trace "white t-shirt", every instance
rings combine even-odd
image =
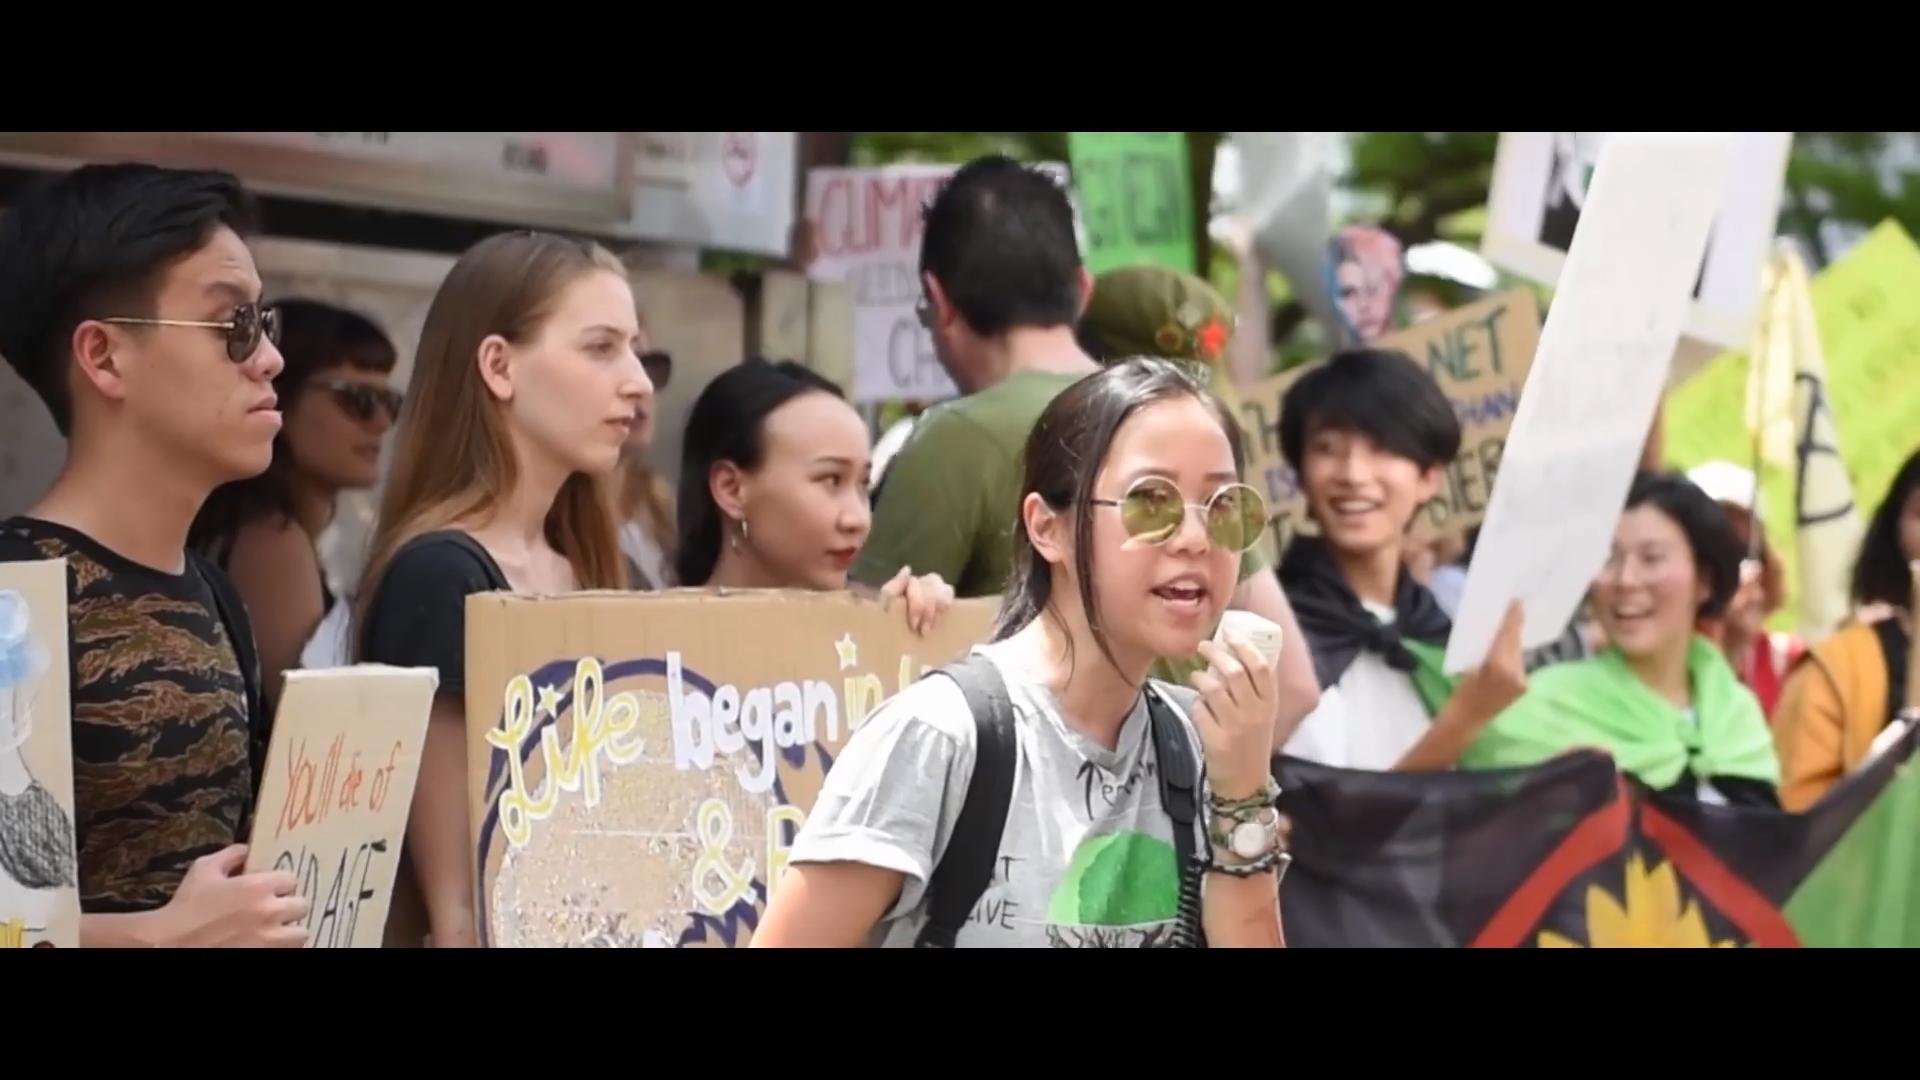
[[[994,876],[955,942],[960,947],[1139,947],[1171,945],[1177,919],[1179,874],[1170,819],[1161,806],[1156,756],[1144,693],[1124,722],[1111,752],[1067,726],[1052,692],[1023,669],[1014,647],[998,643],[975,647],[1002,670],[1016,714],[1017,769]],[[942,676],[924,678],[881,707],[856,731],[835,763],[789,855],[794,863],[853,861],[904,873],[901,897],[875,929],[872,945],[909,948],[926,922],[925,889],[933,868],[944,855],[971,778],[977,749],[976,726],[958,685]],[[1196,695],[1157,681],[1149,685],[1173,704],[1199,761],[1201,751],[1186,713]],[[1196,851],[1206,841],[1195,822]]]
[[[1282,750],[1289,756],[1341,768],[1378,771],[1390,771],[1429,730],[1432,720],[1409,675],[1391,668],[1379,655],[1362,649],[1334,686],[1324,690],[1318,707],[1302,721]],[[1391,624],[1396,617],[1393,609],[1369,603],[1366,609],[1383,624]]]
[[[321,670],[349,666],[348,635],[351,617],[351,597],[343,595],[336,600],[333,607],[329,609],[304,647],[297,666],[304,670]]]

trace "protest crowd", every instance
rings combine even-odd
[[[211,159],[91,152],[15,169],[0,190],[0,353],[13,380],[0,459],[41,454],[45,481],[0,490],[0,947],[511,946],[1071,947],[1920,945],[1920,681],[1914,627],[1920,556],[1920,248],[1891,222],[1814,272],[1773,223],[1790,133],[1503,133],[1479,283],[1438,288],[1388,222],[1335,222],[1310,194],[1256,200],[1263,133],[1243,133],[1239,206],[1210,225],[1179,133],[1073,133],[1066,164],[987,154],[947,165],[799,165],[728,133],[711,134],[717,183],[784,159],[784,201],[758,277],[662,269],[588,227],[479,227],[410,281],[423,303],[405,320],[326,282],[346,256],[316,257],[273,233],[286,188]],[[1281,359],[1269,281],[1283,278],[1313,347]],[[1728,192],[1756,184],[1773,195],[1749,229]],[[1195,256],[1206,233],[1235,280],[1223,289]],[[700,313],[746,306],[723,345]]]

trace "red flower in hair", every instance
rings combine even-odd
[[[1216,317],[1208,320],[1195,335],[1197,351],[1201,359],[1211,360],[1220,356],[1226,345],[1229,335],[1229,331],[1223,322]]]

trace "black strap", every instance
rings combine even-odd
[[[1178,920],[1174,940],[1175,947],[1204,947],[1205,941],[1201,920],[1200,878],[1205,870],[1196,858],[1195,823],[1197,819],[1201,770],[1183,723],[1157,689],[1150,686],[1147,692],[1150,724],[1154,741],[1162,807],[1171,820],[1179,887]]]
[[[1904,708],[1906,703],[1908,681],[1913,675],[1908,669],[1909,640],[1898,619],[1890,616],[1873,625],[1882,649],[1888,674],[1888,698],[1887,723],[1891,724]]]
[[[1196,848],[1194,824],[1198,814],[1199,767],[1189,739],[1179,718],[1154,689],[1148,692],[1149,714],[1156,751],[1156,758],[1163,807],[1173,821],[1174,846],[1179,865],[1184,869],[1192,860]]]
[[[954,948],[958,934],[991,881],[1011,799],[1017,764],[1016,722],[1011,699],[999,671],[986,656],[975,654],[938,670],[958,684],[973,716],[978,737],[975,763],[962,807],[946,850],[931,875],[926,892],[927,921],[916,939],[916,948]]]

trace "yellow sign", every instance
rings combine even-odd
[[[1827,370],[1827,402],[1863,519],[1871,515],[1903,461],[1920,447],[1920,246],[1891,219],[1813,279],[1811,293]],[[1754,446],[1746,422],[1747,354],[1727,352],[1670,394],[1665,411],[1665,448],[1669,461],[1684,468],[1719,458],[1751,467]],[[1769,541],[1783,562],[1792,593],[1780,620],[1789,624],[1797,604],[1796,512],[1793,468],[1766,468],[1762,482],[1762,505]]]

